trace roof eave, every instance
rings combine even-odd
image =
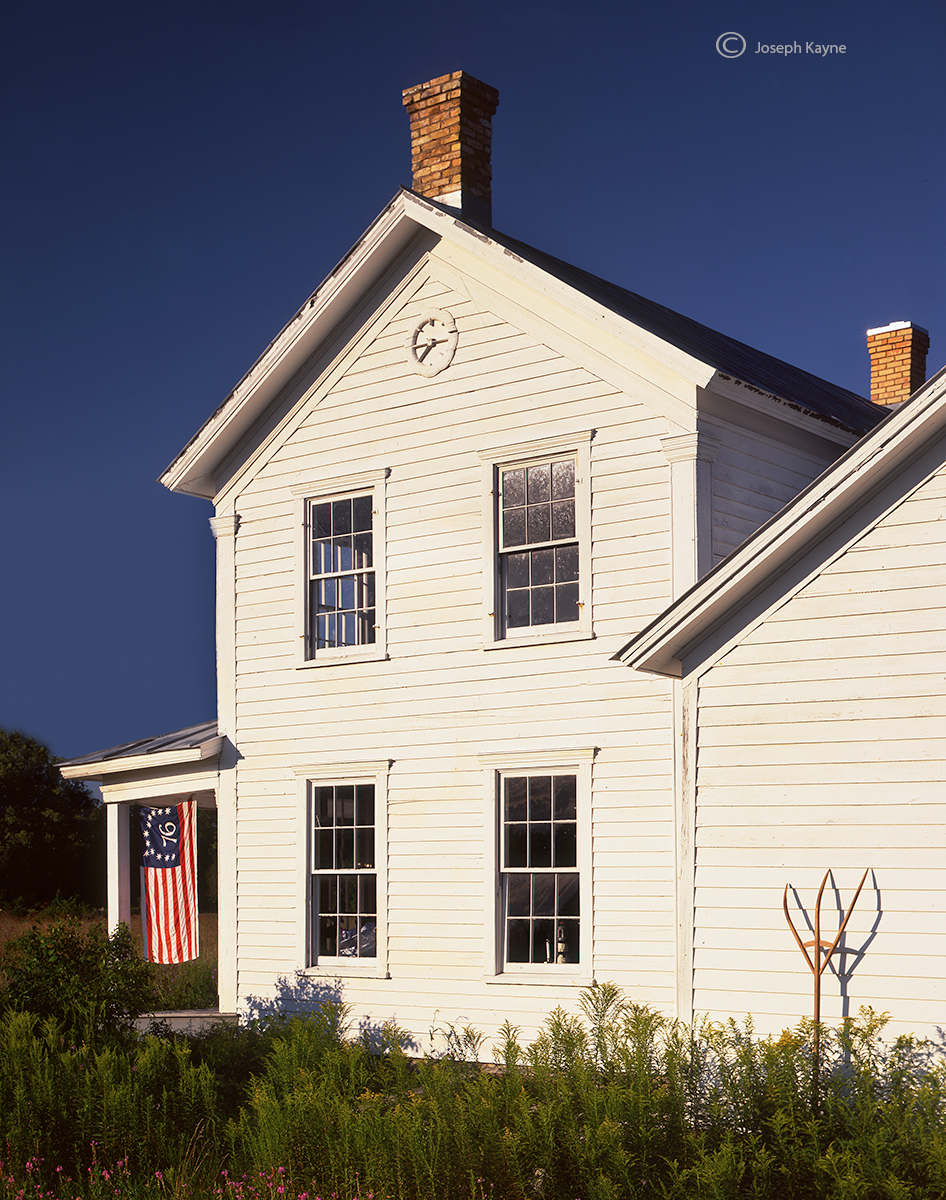
[[[184,749],[125,756],[117,756],[92,762],[60,767],[60,772],[65,779],[79,779],[100,780],[107,775],[146,770],[162,770],[167,768],[194,763],[203,763],[209,766],[217,760],[225,738],[219,735],[198,745]]]

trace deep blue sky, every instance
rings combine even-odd
[[[572,3],[332,4],[301,0],[8,0],[0,20],[0,137],[2,141],[2,438],[0,444],[3,586],[0,592],[0,726],[27,730],[65,757],[194,723],[214,714],[213,549],[208,504],[167,492],[153,481],[400,186],[410,183],[409,139],[401,89],[461,67],[501,90],[494,130],[494,223],[512,234],[857,392],[868,389],[865,329],[900,319],[916,320],[931,332],[930,372],[946,362],[946,296],[943,267],[946,9],[940,0],[769,0]],[[794,42],[845,43],[844,57],[760,55],[756,45]],[[744,34],[747,53],[726,61],[714,46],[728,30]]]

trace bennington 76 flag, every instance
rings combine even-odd
[[[141,807],[140,816],[143,845],[141,903],[145,958],[160,963],[178,963],[198,958],[198,935],[196,870],[196,801],[187,801],[173,807],[163,808]]]

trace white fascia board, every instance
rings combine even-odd
[[[171,490],[212,499],[215,493],[214,468],[258,418],[282,388],[296,374],[378,274],[404,249],[416,232],[416,222],[405,218],[404,194],[395,197],[346,256],[293,317],[231,393],[158,480]]]
[[[863,436],[847,429],[838,422],[818,415],[805,408],[797,402],[741,380],[733,374],[716,371],[705,389],[755,411],[842,446],[850,447]]]
[[[913,399],[853,447],[795,499],[617,653],[614,659],[634,668],[679,678],[685,654],[731,613],[757,593],[795,559],[835,527],[887,479],[892,477],[920,452],[946,433],[946,368],[941,369]]]
[[[208,767],[217,760],[224,740],[222,735],[195,746],[185,749],[130,756],[118,757],[60,768],[61,775],[67,779],[83,779],[100,780],[107,775],[146,771],[156,771],[191,763],[205,763]]]

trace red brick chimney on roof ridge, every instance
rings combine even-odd
[[[901,321],[867,331],[867,343],[871,361],[870,399],[876,403],[886,405],[896,404],[906,399],[926,381],[926,360],[929,347],[929,335],[926,330],[909,322]]]
[[[414,191],[458,211],[462,217],[491,227],[491,119],[498,105],[499,91],[460,70],[404,90],[403,102],[410,116]]]

